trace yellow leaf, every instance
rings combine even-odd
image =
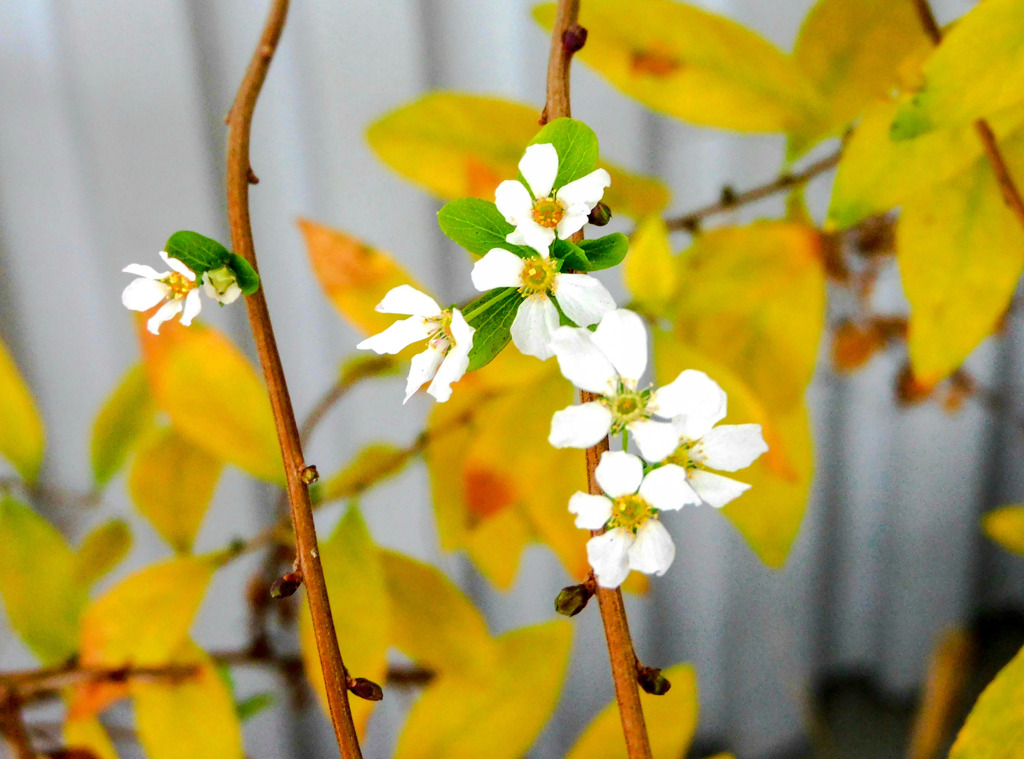
[[[45,442],[43,423],[33,398],[12,357],[5,345],[0,340],[0,455],[7,458],[26,482],[33,484],[38,476],[44,452]]]
[[[949,759],[1014,759],[1024,754],[1024,731],[1020,728],[1024,721],[1024,648],[996,676],[983,691],[968,716],[950,751]]]
[[[655,110],[691,123],[748,132],[793,132],[820,121],[824,107],[816,91],[791,58],[752,31],[732,21],[690,5],[664,0],[633,0],[627,6],[617,0],[589,0],[581,7],[580,22],[589,32],[587,43],[578,56],[619,90]],[[555,5],[550,4],[536,7],[533,15],[548,31],[552,28]]]
[[[87,751],[97,759],[118,759],[115,749],[105,728],[95,716],[70,718],[64,723],[64,744],[67,749],[79,749]]]
[[[480,759],[515,759],[525,755],[556,706],[565,677],[572,635],[572,625],[563,619],[506,633],[496,640],[498,655],[493,665],[471,673],[442,675],[426,688],[411,710],[395,752],[395,759]]]
[[[986,535],[1007,550],[1024,557],[1024,505],[1011,505],[1001,507],[985,514],[982,519],[982,525]]]
[[[517,575],[522,551],[538,538],[530,523],[519,509],[507,508],[476,524],[471,532],[467,535],[464,547],[469,558],[477,567],[498,589],[505,590],[510,589]]]
[[[134,700],[135,718],[139,742],[148,759],[243,759],[241,728],[230,690],[208,655],[191,642],[186,642],[173,658],[175,664],[197,666],[197,674],[175,683],[135,679],[131,680],[131,694]]]
[[[624,278],[626,286],[641,310],[660,314],[675,291],[678,269],[671,248],[666,226],[660,217],[652,216],[642,221],[631,237],[627,256],[624,263]]]
[[[819,0],[805,18],[794,48],[794,59],[800,68],[817,87],[827,104],[829,116],[815,129],[790,135],[790,155],[799,155],[820,139],[845,127],[873,101],[886,96],[898,79],[907,59],[919,64],[933,47],[919,20],[913,0]]]
[[[23,641],[44,664],[63,662],[75,653],[80,618],[87,601],[86,588],[78,580],[75,573],[76,557],[62,535],[48,522],[26,505],[9,497],[0,497],[0,590],[11,626]]]
[[[995,115],[1024,101],[1024,47],[1020,42],[1024,35],[1024,13],[1020,0],[986,0],[959,20],[944,37],[941,44],[924,64],[924,86],[918,94],[900,109],[892,126],[893,137],[897,139],[912,138],[936,129],[968,125],[977,119]]]
[[[318,504],[360,495],[370,484],[375,484],[399,473],[413,456],[409,450],[386,442],[370,443],[359,451],[353,459],[341,470],[326,480],[321,487],[316,489]]]
[[[151,436],[141,445],[131,468],[128,485],[131,496],[138,510],[177,553],[189,553],[211,502],[223,469],[222,463],[178,434],[173,428],[165,428]]]
[[[265,386],[251,364],[225,336],[214,329],[199,325],[184,327],[174,321],[163,326],[160,335],[151,335],[144,329],[139,330],[146,364],[157,403],[170,417],[175,430],[182,436],[217,459],[236,465],[257,478],[283,485],[284,473],[274,420]]]
[[[353,236],[306,219],[299,219],[298,224],[306,243],[308,255],[315,274],[325,293],[340,314],[355,328],[367,335],[383,331],[396,320],[395,315],[376,312],[375,307],[387,292],[401,284],[409,284],[424,292],[429,292],[387,253],[370,247]]]
[[[93,585],[121,562],[131,549],[133,539],[130,528],[125,520],[115,519],[103,523],[88,533],[78,549],[75,563],[76,569],[75,573],[76,579],[86,587]]]
[[[446,200],[470,196],[494,202],[494,192],[500,182],[517,176],[519,162],[527,145],[538,130],[539,109],[503,99],[453,92],[433,92],[382,117],[368,128],[367,139],[380,159],[396,171],[435,195]],[[634,174],[603,161],[612,181],[603,199],[615,213],[637,218],[663,210],[669,199],[669,190],[660,180]]]
[[[698,715],[698,700],[696,672],[691,664],[677,664],[663,671],[663,675],[671,682],[671,689],[663,696],[654,696],[641,691],[640,695],[654,759],[676,759],[687,755],[696,728]],[[617,702],[611,701],[588,726],[575,745],[566,756],[566,759],[618,759],[627,757]]]
[[[931,387],[959,367],[980,342],[993,332],[1010,303],[1024,264],[1024,227],[1003,202],[993,171],[985,158],[979,158],[969,170],[946,182],[934,185],[905,204],[897,230],[897,256],[904,289],[911,308],[908,336],[910,362],[917,381]],[[1003,154],[1012,165],[1024,165],[1024,138],[1003,143]]]
[[[390,642],[417,662],[435,671],[448,673],[483,672],[495,665],[497,651],[484,619],[469,599],[436,568],[395,552],[383,550],[381,556],[391,607]]]
[[[973,674],[973,660],[975,655],[973,635],[966,630],[952,629],[944,632],[932,652],[924,685],[910,734],[909,746],[906,755],[908,759],[936,759],[941,756],[944,746],[948,744],[950,726],[961,712],[964,691]]]
[[[387,652],[390,645],[390,607],[381,558],[358,509],[350,507],[329,540],[320,543],[321,560],[334,613],[336,631],[346,667],[353,677],[363,677],[383,685],[387,671]],[[308,605],[304,604],[299,626],[299,637],[306,673],[323,706],[327,709],[326,692]],[[356,729],[362,735],[376,702],[351,697],[350,704]]]
[[[729,368],[757,390],[759,399],[771,410],[790,409],[800,404],[814,371],[824,323],[825,287],[822,237],[817,230],[800,224],[763,222],[744,227],[718,229],[698,237],[690,249],[681,254],[679,284],[674,304],[677,337],[701,353]]]
[[[144,364],[136,364],[125,374],[118,385],[105,401],[93,425],[90,447],[90,455],[94,479],[98,486],[103,486],[121,469],[132,450],[146,431],[151,427],[156,410]]]

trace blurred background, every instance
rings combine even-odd
[[[892,391],[904,358],[883,353],[855,375],[838,376],[823,362],[810,391],[817,456],[814,492],[794,550],[782,571],[767,570],[722,516],[707,508],[666,523],[678,544],[677,562],[646,598],[627,599],[640,659],[661,666],[688,660],[698,669],[701,709],[697,755],[727,748],[743,758],[900,755],[931,652],[944,632],[957,627],[978,629],[985,662],[1013,652],[1024,602],[1024,563],[987,541],[977,528],[980,513],[1024,497],[1018,381],[1023,336],[1019,317],[1011,317],[1002,339],[984,344],[967,366],[1008,401],[997,415],[971,401],[954,415],[933,404],[901,408]],[[49,433],[44,482],[55,489],[89,490],[88,431],[102,400],[139,354],[130,315],[120,304],[127,263],[158,264],[157,253],[170,233],[186,227],[227,242],[223,185],[226,112],[261,29],[267,5],[263,0],[0,0],[0,331],[38,399]],[[303,216],[343,230],[390,252],[445,301],[461,300],[473,293],[463,255],[443,238],[433,217],[440,204],[395,175],[374,157],[363,136],[368,123],[426,91],[449,88],[543,105],[548,37],[530,18],[530,0],[297,0],[257,109],[252,140],[254,234],[269,303],[295,406],[301,418],[333,383],[340,359],[352,352],[359,337],[337,317],[313,276],[295,219]],[[747,188],[774,177],[783,162],[783,138],[741,136],[690,127],[651,113],[578,64],[573,76],[573,112],[598,132],[603,156],[635,171],[661,176],[673,191],[670,215],[717,200],[723,185]],[[545,548],[528,549],[514,589],[497,593],[459,556],[440,553],[422,464],[366,495],[363,509],[376,541],[439,565],[481,604],[494,632],[551,618],[554,594],[570,580]],[[334,411],[307,448],[307,460],[330,472],[383,429],[401,444],[416,437],[431,401],[419,395],[403,410],[398,379],[363,385]],[[530,756],[561,757],[594,713],[613,697],[598,614],[590,609],[579,617],[569,679],[559,710]],[[246,724],[249,756],[330,757],[336,753],[329,724],[313,701],[298,718],[285,702]],[[250,536],[272,519],[272,493],[233,471],[223,481],[196,547],[217,549],[233,535]],[[195,631],[210,648],[238,647],[247,639],[244,585],[255,564],[245,559],[218,575]],[[755,29],[788,51],[811,0],[698,2]],[[124,487],[117,485],[99,506],[54,507],[46,515],[75,537],[110,514],[131,514]],[[367,756],[386,756],[411,693],[394,689],[372,719]],[[168,552],[148,525],[132,516],[137,548],[117,577]],[[203,314],[253,356],[243,310],[216,310],[208,304]],[[31,666],[33,660],[0,618],[0,670]],[[819,219],[825,211],[829,173],[809,185],[808,204]],[[887,272],[878,296],[898,311],[903,301],[897,277]],[[961,15],[973,4],[965,0],[933,2],[941,21]],[[742,209],[736,219],[781,212],[781,199]],[[273,676],[247,672],[240,688],[268,688]],[[325,530],[338,518],[336,507],[317,516]],[[603,278],[617,297],[624,294],[617,274]]]

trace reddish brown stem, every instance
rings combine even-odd
[[[296,539],[298,559],[305,581],[317,647],[323,672],[331,719],[343,759],[362,758],[348,702],[348,677],[339,648],[319,554],[310,498],[301,474],[306,467],[302,452],[300,438],[262,286],[257,292],[247,298],[248,316],[267,386],[283,458],[290,511]],[[289,4],[287,0],[275,0],[260,40],[228,116],[227,185],[228,214],[233,250],[258,270],[251,229],[248,198],[251,174],[249,151],[251,122],[257,99],[282,32]]]
[[[631,639],[621,590],[598,588],[596,593],[607,643],[613,680],[629,759],[651,759],[652,755],[641,703],[637,678],[637,660]],[[578,28],[579,0],[559,0],[552,34],[547,79],[547,98],[541,122],[571,116],[570,89],[570,69],[573,50],[566,42],[566,31]],[[596,481],[594,472],[603,452],[609,449],[609,441],[607,437],[585,452],[589,493],[601,495],[602,491]],[[582,402],[594,401],[597,397],[585,391],[580,393]],[[572,239],[583,238],[581,232]]]
[[[16,759],[35,759],[36,755],[32,748],[31,741],[21,714],[21,701],[14,693],[5,689],[0,689],[0,739],[6,740],[13,751]]]

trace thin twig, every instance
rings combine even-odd
[[[598,587],[596,593],[605,633],[616,697],[618,705],[629,759],[651,759],[652,753],[641,704],[637,679],[637,659],[630,636],[626,614],[620,589],[607,589]],[[565,35],[571,30],[578,32],[579,0],[559,0],[552,34],[547,79],[547,95],[541,122],[571,115],[570,92],[570,66],[573,52]],[[594,473],[602,453],[610,448],[607,435],[601,442],[585,451],[589,493],[602,494]],[[583,390],[580,397],[583,403],[592,401],[597,397]]]
[[[824,173],[838,165],[843,151],[839,149],[811,164],[797,173],[784,173],[764,184],[739,193],[724,192],[718,201],[678,217],[667,219],[666,224],[669,231],[694,231],[699,228],[701,221],[711,216],[731,211],[739,207],[771,196],[777,193],[803,185],[819,175]]]
[[[16,694],[6,689],[0,689],[0,739],[5,739],[14,751],[16,759],[35,759],[36,755],[32,747],[30,738],[21,714],[21,700]]]
[[[247,299],[249,320],[267,385],[282,453],[293,526],[295,531],[299,562],[306,586],[316,642],[323,672],[331,720],[343,759],[361,759],[361,753],[348,701],[348,677],[339,648],[319,553],[308,487],[302,478],[305,467],[299,434],[274,336],[263,287]],[[249,215],[248,193],[252,171],[249,160],[249,147],[251,122],[257,99],[282,32],[289,4],[287,0],[275,0],[259,43],[228,115],[227,186],[228,215],[233,249],[258,270]]]

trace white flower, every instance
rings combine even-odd
[[[204,272],[202,279],[203,289],[207,296],[223,305],[231,304],[242,295],[242,290],[238,283],[236,274],[229,266],[224,265],[219,268]]]
[[[647,331],[641,318],[631,311],[620,309],[606,313],[595,331],[563,327],[555,331],[551,344],[563,375],[578,388],[603,396],[598,400],[566,408],[553,414],[549,441],[554,447],[591,447],[608,434],[618,434],[625,430],[634,438],[644,459],[653,462],[662,460],[676,449],[679,442],[679,433],[671,420],[690,408],[695,414],[698,407],[707,415],[721,414],[715,420],[723,418],[726,400],[724,392],[711,390],[699,380],[707,375],[693,370],[684,371],[671,383],[657,390],[638,390],[638,383],[647,368]]]
[[[474,286],[481,291],[504,287],[517,287],[524,300],[517,312],[511,328],[512,341],[521,352],[545,360],[553,355],[550,344],[553,335],[559,324],[558,310],[552,300],[552,295],[564,313],[575,323],[581,326],[596,324],[602,316],[615,308],[615,302],[608,290],[595,278],[585,274],[564,274],[557,271],[555,262],[546,255],[524,259],[506,250],[495,248],[475,263],[471,275]]]
[[[394,354],[418,340],[427,340],[427,349],[412,358],[404,403],[426,382],[431,380],[427,392],[440,402],[448,401],[452,393],[451,385],[463,376],[467,370],[474,331],[457,308],[442,309],[431,297],[408,285],[402,285],[389,291],[375,308],[379,312],[412,315],[407,319],[397,321],[385,330],[360,342],[356,348],[372,350],[379,354]]]
[[[518,166],[526,185],[518,180],[506,180],[499,185],[495,193],[495,205],[508,222],[515,225],[515,230],[507,235],[507,241],[513,244],[529,246],[545,257],[555,238],[566,239],[583,227],[591,210],[601,200],[604,190],[611,182],[608,172],[603,169],[598,169],[559,188],[553,188],[558,172],[559,158],[555,147],[549,143],[528,146]]]
[[[642,461],[631,453],[605,451],[595,471],[595,478],[606,495],[591,495],[578,491],[570,498],[568,510],[576,516],[575,525],[581,529],[598,530],[606,528],[606,532],[591,538],[587,544],[588,560],[600,585],[606,588],[617,588],[626,578],[630,570],[662,576],[674,559],[675,547],[670,535],[658,518],[658,512],[681,509],[684,505],[696,505],[700,500],[687,483],[685,469],[672,464],[665,465],[644,475]]]
[[[122,292],[122,304],[130,310],[145,312],[162,302],[165,302],[147,322],[147,329],[153,334],[158,334],[160,325],[179,314],[181,323],[188,327],[201,310],[201,303],[195,273],[178,259],[169,258],[166,252],[161,251],[160,256],[171,270],[161,273],[146,265],[132,264],[122,270],[127,273],[138,275]]]

